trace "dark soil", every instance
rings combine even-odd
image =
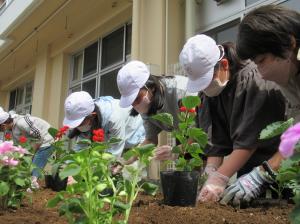
[[[216,203],[206,204],[199,204],[195,207],[172,207],[161,204],[162,200],[161,195],[154,197],[150,196],[140,195],[134,204],[129,223],[134,224],[189,224],[243,224],[282,224],[289,223],[288,219],[288,215],[292,208],[292,205],[285,206],[281,208],[277,207],[267,208],[252,208],[237,210],[231,207],[222,206]],[[50,209],[45,207],[48,199],[53,198],[56,193],[48,189],[43,189],[32,194],[33,198],[33,205],[27,202],[20,208],[18,210],[0,211],[0,224],[66,224],[67,222],[63,217],[59,217],[58,213],[56,209]]]

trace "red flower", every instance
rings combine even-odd
[[[65,135],[67,131],[69,128],[68,126],[62,126],[64,127],[60,128],[55,137],[55,139],[61,139],[63,135]]]
[[[188,112],[191,113],[195,113],[196,112],[195,108],[191,108],[193,109],[189,109]]]
[[[103,142],[104,140],[104,130],[102,129],[96,129],[98,130],[93,130],[93,135],[92,140],[95,142]]]
[[[10,133],[6,133],[4,137],[5,137],[5,140],[11,140],[12,139],[12,135]]]
[[[179,108],[180,112],[186,112],[187,111],[186,107],[183,106]]]
[[[20,136],[19,141],[21,143],[26,143],[27,142],[27,138],[24,136]]]

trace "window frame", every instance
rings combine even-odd
[[[71,55],[70,72],[69,78],[68,93],[70,94],[74,88],[80,86],[81,91],[82,89],[83,83],[90,81],[92,79],[96,78],[95,98],[98,98],[100,95],[101,89],[100,91],[101,85],[101,77],[115,70],[120,68],[127,62],[131,60],[131,49],[129,54],[126,54],[127,26],[132,26],[132,22],[128,22],[116,27],[112,30],[96,40],[75,53],[76,54]],[[122,60],[111,64],[103,69],[101,68],[103,43],[103,39],[123,27],[123,45]],[[83,78],[84,62],[84,53],[85,49],[96,42],[98,43],[97,64],[97,69],[96,73],[91,74]],[[75,59],[78,55],[82,54],[82,68],[79,76],[80,76],[77,80],[73,80],[75,69]],[[130,37],[130,42],[131,40],[132,34]]]

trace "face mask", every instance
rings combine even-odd
[[[209,86],[204,90],[202,91],[209,97],[211,97],[218,96],[226,86],[228,82],[228,80],[223,83],[221,83],[221,81],[217,78],[215,79],[213,79]]]
[[[91,130],[92,125],[90,124],[85,124],[87,125],[82,125],[77,127],[77,129],[81,132],[86,132],[90,130]]]
[[[149,98],[148,97],[148,91],[147,93],[143,98],[140,103],[132,107],[140,114],[144,114],[148,113],[150,107],[150,103],[151,103]]]

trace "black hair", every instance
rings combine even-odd
[[[149,116],[156,114],[158,110],[162,108],[164,104],[164,87],[162,83],[161,84],[161,79],[170,78],[174,78],[171,76],[158,76],[150,75],[149,78],[145,84],[145,88],[144,86],[143,89],[149,89],[147,90],[151,91],[152,97],[150,108],[147,114]],[[130,113],[131,116],[135,116],[139,114],[138,113],[133,107]]]
[[[9,124],[13,122],[13,119],[10,114],[9,116],[6,120],[6,121],[2,123],[4,124]]]
[[[297,12],[281,6],[275,5],[267,5],[258,8],[252,11],[244,17],[239,26],[239,29],[237,43],[237,53],[241,59],[252,59],[261,54],[270,53],[277,57],[286,58],[285,53],[292,48],[292,35],[296,40],[296,49],[298,49],[300,45],[300,14]]]
[[[225,57],[228,61],[229,65],[229,70],[232,78],[233,76],[243,67],[244,63],[238,56],[236,50],[235,44],[231,42],[224,42],[224,43],[220,45],[222,45],[224,49],[224,59]]]
[[[85,117],[87,118],[84,119],[92,119],[92,126],[90,132],[93,132],[91,131],[96,130],[102,128],[102,116],[100,110],[100,109],[95,103],[95,108],[93,112],[97,113],[95,114],[91,114]],[[82,133],[76,128],[75,128],[71,130],[68,135],[69,138],[73,138],[80,135]],[[92,139],[92,134],[91,137]]]

